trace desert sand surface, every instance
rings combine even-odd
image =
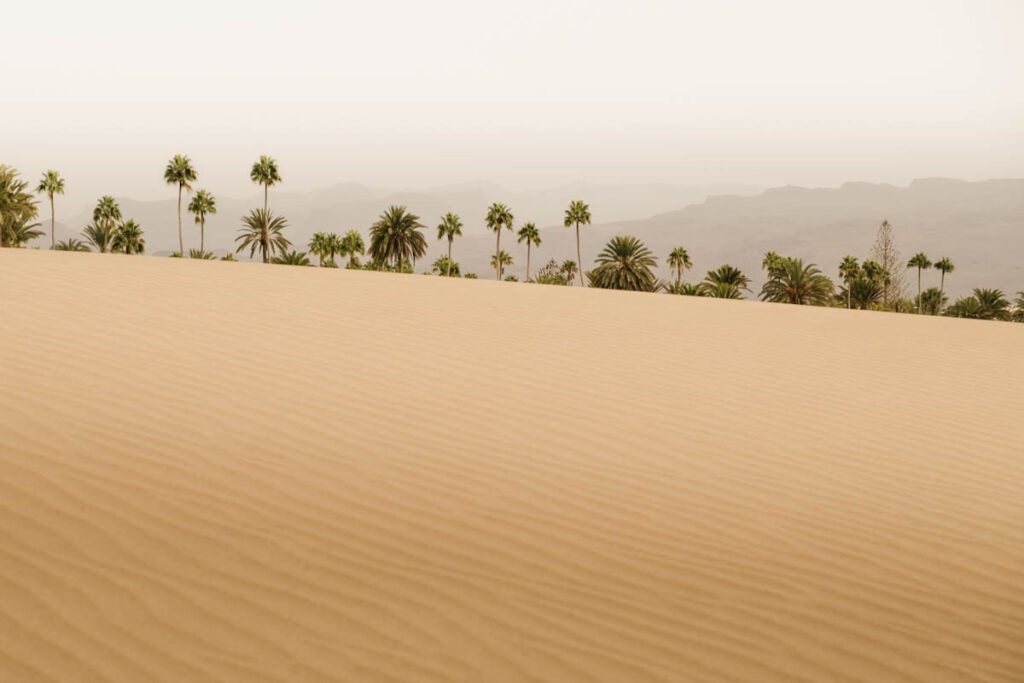
[[[0,681],[1024,681],[1024,325],[326,269],[3,249],[0,266]]]

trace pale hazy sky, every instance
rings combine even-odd
[[[167,195],[161,179],[163,165],[173,153],[189,153],[198,167],[201,185],[230,196],[254,192],[247,178],[249,163],[262,152],[278,157],[286,181],[281,190],[304,190],[343,181],[419,187],[486,178],[514,187],[534,187],[571,181],[834,185],[850,179],[904,183],[913,177],[943,175],[972,179],[1024,176],[1024,0],[511,0],[383,0],[359,2],[152,2],[103,0],[35,3],[25,0],[6,4],[1,43],[7,60],[0,128],[0,159],[33,177],[48,166],[62,170],[82,203],[103,192],[151,199]]]

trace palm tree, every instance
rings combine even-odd
[[[116,231],[116,226],[108,221],[95,222],[95,221],[82,230],[87,242],[93,246],[100,253],[106,253],[110,251]]]
[[[673,283],[663,286],[663,290],[668,294],[690,296],[705,296],[705,291],[699,284],[679,282],[681,283]]]
[[[499,203],[494,203],[489,207],[485,222],[487,227],[496,234],[496,255],[501,253],[500,243],[501,231],[504,229],[512,230],[514,218],[510,210],[505,204]],[[502,274],[502,268],[501,259],[492,259],[492,263],[496,264],[495,267],[497,280],[501,280]]]
[[[978,301],[979,307],[979,318],[987,320],[1010,320],[1010,303],[1005,297],[1002,291],[997,289],[981,289],[977,288],[973,290],[974,298]]]
[[[261,155],[251,168],[250,179],[255,183],[263,186],[264,190],[264,212],[268,211],[268,191],[270,186],[274,186],[282,181],[276,160],[266,155]]]
[[[240,234],[236,237],[235,241],[240,243],[236,250],[236,254],[249,247],[251,259],[258,249],[263,263],[270,263],[273,253],[284,253],[291,244],[283,235],[283,230],[288,226],[285,217],[275,216],[270,212],[259,208],[251,211],[249,215],[243,218],[243,227],[239,230]]]
[[[50,169],[43,173],[42,177],[36,189],[37,194],[47,194],[51,207],[51,249],[55,249],[55,195],[63,195],[65,191],[65,181],[61,175],[55,170]]]
[[[571,286],[574,279],[578,271],[578,266],[577,261],[567,260],[562,263],[560,270],[566,280],[565,284]]]
[[[460,277],[461,273],[459,264],[453,261],[447,256],[442,255],[436,259],[432,266],[431,273],[436,273],[444,277]]]
[[[349,230],[341,240],[338,252],[340,255],[349,257],[348,268],[357,268],[359,264],[358,256],[366,254],[366,248],[361,234],[355,230]]]
[[[185,254],[183,239],[182,218],[182,208],[181,203],[183,190],[187,189],[191,192],[191,183],[197,179],[197,174],[188,156],[182,155],[175,155],[168,163],[164,172],[165,184],[178,186],[178,214],[179,248],[180,253]]]
[[[205,252],[205,220],[208,215],[214,215],[217,213],[216,200],[214,196],[206,190],[199,189],[188,205],[187,210],[194,215],[194,220],[196,224],[200,225],[201,233],[201,239],[200,252]]]
[[[0,225],[0,246],[9,247],[20,248],[30,241],[44,235],[43,231],[38,229],[41,225],[38,223],[29,223],[25,218],[15,218],[12,216],[7,216]]]
[[[517,243],[526,243],[527,253],[526,282],[530,281],[531,253],[531,247],[535,246],[539,247],[542,242],[538,229],[534,223],[531,222],[524,224],[517,234]]]
[[[749,278],[738,269],[730,265],[726,264],[713,271],[708,271],[702,286],[706,296],[717,298],[723,298],[738,299],[743,298],[742,291],[745,290],[749,291]]]
[[[852,309],[851,282],[861,275],[861,268],[856,257],[851,255],[847,255],[843,259],[839,267],[839,277],[845,283],[846,287],[848,309]]]
[[[4,232],[13,231],[18,224],[24,227],[38,215],[38,205],[33,195],[29,190],[29,184],[20,178],[18,173],[14,168],[4,165],[0,165],[0,227],[5,226]],[[8,246],[2,234],[0,234],[0,246]]]
[[[111,196],[107,195],[100,198],[93,212],[93,221],[97,224],[103,224],[112,229],[122,218],[121,210],[117,201]]]
[[[337,236],[332,233],[316,232],[313,235],[308,245],[309,252],[317,256],[319,260],[319,266],[323,268],[325,259],[332,260],[332,253],[336,251],[336,247],[334,243]]]
[[[677,246],[668,254],[667,264],[675,272],[675,284],[677,287],[682,284],[682,279],[686,270],[692,268],[692,263],[687,251],[683,246]]]
[[[947,274],[954,272],[955,266],[953,262],[948,257],[944,257],[935,263],[934,267],[941,272],[940,279],[940,289],[939,287],[940,294],[944,292],[944,279]]]
[[[88,245],[75,238],[69,238],[68,240],[57,242],[54,247],[54,250],[76,252],[90,252]]]
[[[947,298],[939,288],[931,287],[923,291],[921,297],[921,302],[922,311],[930,315],[941,315],[942,311],[946,304]]]
[[[827,305],[832,301],[834,286],[831,280],[827,277],[813,264],[804,264],[803,259],[780,257],[771,263],[769,268],[770,278],[764,285],[760,297],[765,301],[803,305]]]
[[[1014,301],[1013,320],[1017,322],[1024,322],[1024,291],[1017,292],[1017,297]]]
[[[419,221],[419,217],[408,212],[405,206],[390,206],[370,228],[370,244],[369,251],[372,257],[383,264],[387,264],[393,260],[396,265],[397,272],[403,272],[404,264],[410,260],[424,256],[427,249],[427,243],[421,231],[424,227]]]
[[[883,300],[884,294],[884,290],[880,280],[862,275],[851,280],[848,286],[848,299],[850,300],[852,307],[863,310],[868,310],[877,305]],[[865,265],[869,264],[866,260]]]
[[[925,253],[919,252],[908,261],[907,268],[917,268],[918,272],[918,286],[917,309],[919,315],[921,312],[921,293],[922,291],[921,276],[922,269],[932,268],[932,263]]]
[[[447,260],[447,264],[450,268],[453,263],[452,256],[452,249],[454,238],[462,235],[462,224],[458,215],[450,212],[443,216],[437,228],[437,236],[438,240],[447,239],[448,245]],[[451,276],[450,270],[445,276]]]
[[[768,278],[770,280],[779,276],[783,266],[784,257],[782,257],[774,251],[769,251],[764,254],[762,261],[762,269],[765,270]]]
[[[513,265],[513,260],[512,256],[502,249],[496,255],[492,256],[491,263],[491,267],[503,272],[505,267]]]
[[[136,221],[130,219],[119,225],[115,230],[111,242],[111,250],[115,253],[121,253],[129,255],[134,254],[143,254],[145,250],[145,242],[142,229]]]
[[[206,260],[213,260],[216,258],[212,252],[203,250],[195,249],[190,249],[188,255],[189,259]]]
[[[582,264],[579,229],[581,225],[590,225],[591,221],[591,216],[589,206],[580,200],[573,200],[565,213],[564,220],[564,227],[570,227],[575,226],[576,231],[577,263]],[[580,271],[580,287],[585,286],[583,279],[582,271]]]
[[[649,249],[639,240],[632,236],[615,236],[609,241],[596,260],[596,266],[587,276],[593,288],[651,292],[656,291],[658,287],[658,281],[651,268],[657,268],[657,260]]]
[[[295,251],[284,252],[279,256],[273,258],[271,263],[282,265],[305,266],[310,266],[312,265],[306,254]]]

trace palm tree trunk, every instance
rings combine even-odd
[[[268,189],[269,185],[265,184],[264,186],[265,192],[264,211],[267,212],[268,208]]]
[[[181,258],[186,258],[183,245],[183,235],[181,213],[182,186],[179,182],[178,211],[179,242],[179,251]]]
[[[51,251],[55,246],[55,211],[54,196],[51,192],[50,196],[51,208]]]
[[[944,288],[944,281],[945,271],[940,271],[940,294],[936,311],[935,315],[938,315],[942,305],[943,296]]]
[[[923,314],[922,307],[921,280],[921,268],[919,265],[918,270],[918,300],[917,302],[918,314]]]
[[[201,249],[200,251],[205,253],[205,216],[202,216],[200,221],[201,231]]]
[[[497,238],[495,260],[496,274],[496,278],[499,282],[501,279],[501,269],[500,248],[500,244],[501,226],[499,225],[497,232]]]
[[[530,278],[530,273],[531,251],[531,242],[527,240],[527,247],[528,253],[527,262],[526,281],[529,282]]]
[[[577,248],[578,264],[577,262],[580,281],[581,287],[585,287],[582,271],[582,263],[580,247],[579,222],[576,222],[576,236]]]
[[[449,239],[448,252],[448,257],[446,273],[446,277],[451,277],[451,265],[452,239]]]

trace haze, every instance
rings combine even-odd
[[[185,1],[170,5],[114,1],[21,3],[5,8],[4,48],[18,68],[7,69],[2,134],[3,160],[32,177],[47,167],[59,168],[69,181],[68,202],[83,207],[102,193],[148,199],[168,196],[160,175],[167,158],[180,151],[194,158],[202,185],[220,194],[249,195],[248,166],[259,153],[279,159],[285,179],[281,191],[303,191],[345,180],[391,187],[418,187],[485,179],[520,189],[572,182],[701,184],[720,183],[835,185],[850,179],[904,183],[915,177],[948,176],[971,180],[1022,175],[1024,152],[1024,94],[1019,86],[1024,67],[1024,4],[1014,0],[975,2],[945,0],[722,2],[519,0],[513,4],[461,0],[340,3],[299,1],[284,3],[218,3]]]

